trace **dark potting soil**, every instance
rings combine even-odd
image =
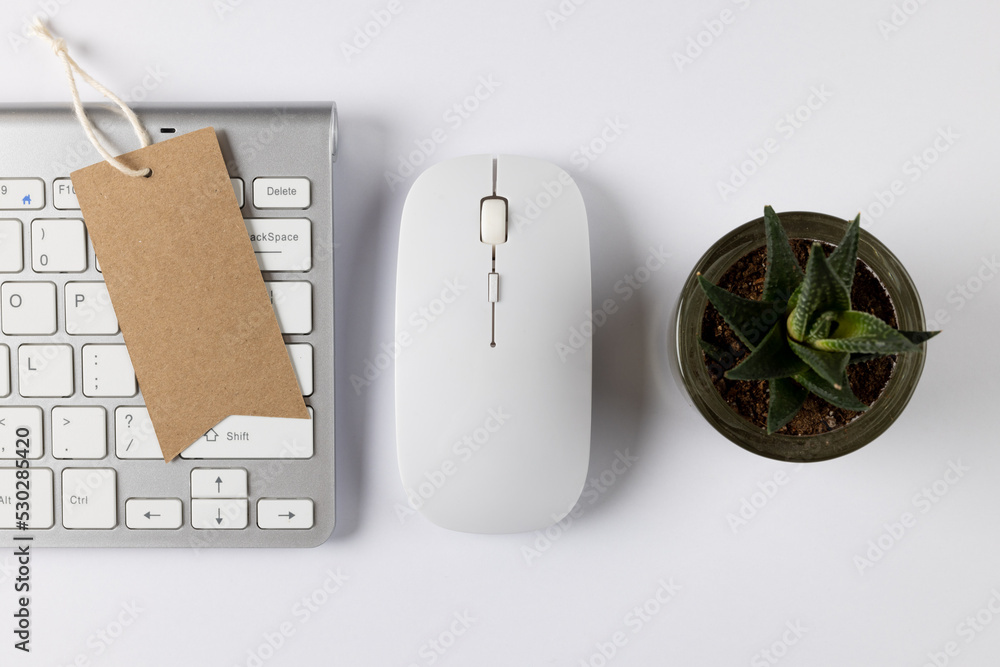
[[[769,394],[767,381],[733,381],[722,376],[724,372],[738,364],[749,352],[713,306],[709,302],[702,320],[702,336],[704,340],[732,353],[732,362],[722,365],[706,357],[705,362],[716,388],[729,405],[747,420],[764,429],[766,424]],[[836,407],[810,393],[801,411],[778,433],[790,435],[810,435],[826,432],[843,426],[857,418],[861,413]],[[881,282],[864,262],[858,259],[851,295],[853,309],[875,315],[893,327],[897,327],[895,311],[890,297]],[[723,288],[745,298],[757,300],[761,298],[766,268],[766,248],[762,247],[745,255],[728,269],[717,284]],[[864,403],[870,405],[880,397],[895,367],[895,355],[849,366],[848,377],[855,395]],[[812,241],[792,238],[791,244],[799,262],[804,269]],[[823,244],[828,255],[835,246]]]

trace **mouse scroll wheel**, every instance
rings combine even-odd
[[[486,244],[495,245],[504,244],[507,240],[508,200],[502,197],[492,196],[481,199],[481,241]]]

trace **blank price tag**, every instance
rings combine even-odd
[[[228,415],[309,418],[229,177],[214,129],[205,128],[120,156],[119,161],[132,168],[151,168],[149,178],[126,176],[105,161],[71,173],[71,177],[164,459],[168,462]]]

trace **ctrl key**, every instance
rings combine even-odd
[[[117,504],[116,473],[115,469],[83,468],[68,468],[63,470],[62,479],[62,510],[64,527],[70,529],[113,529],[117,524]]]
[[[7,468],[0,468],[0,529],[17,529],[17,502],[25,502],[25,493],[27,497],[29,517],[27,529],[50,529],[54,523],[53,496],[53,473],[51,469],[43,468],[28,468],[27,480],[17,478],[17,471],[25,469]]]

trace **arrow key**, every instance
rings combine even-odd
[[[245,529],[248,524],[248,499],[192,499],[191,504],[191,524],[196,529],[220,530],[231,529]]]
[[[259,500],[257,506],[257,524],[262,529],[308,529],[313,527],[314,502],[310,499],[284,499],[268,498]]]
[[[191,470],[191,498],[248,498],[247,470],[240,468],[226,469],[196,468]]]
[[[126,524],[129,529],[142,530],[162,530],[177,529],[182,526],[182,503],[180,499],[174,498],[131,498],[126,501],[125,507],[126,515]]]

